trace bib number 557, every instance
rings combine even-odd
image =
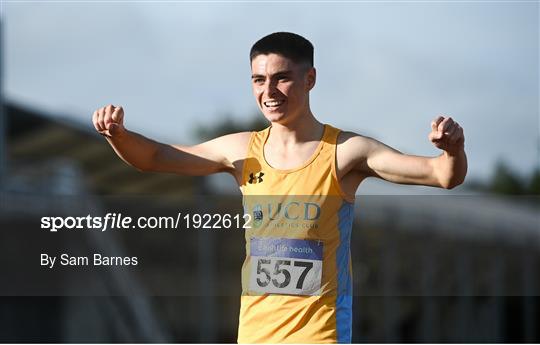
[[[281,291],[284,292],[302,292],[307,285],[312,285],[313,278],[316,278],[312,273],[310,281],[306,281],[306,278],[314,266],[314,262],[299,260],[290,260],[266,258],[259,258],[257,261],[256,275],[257,273],[256,282],[259,288],[270,288],[265,290],[269,291],[277,289],[289,290],[293,289],[297,291]]]

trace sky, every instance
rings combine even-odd
[[[539,164],[539,2],[417,2],[161,2],[107,1],[34,2],[4,1],[2,5],[4,74],[3,85],[6,99],[38,109],[56,117],[67,117],[91,128],[91,115],[95,109],[110,103],[124,106],[126,127],[159,141],[184,144],[197,143],[192,131],[198,126],[211,126],[224,117],[242,120],[259,115],[250,84],[249,49],[256,40],[274,31],[292,31],[307,37],[315,46],[316,85],[310,96],[313,113],[323,122],[375,138],[405,153],[432,156],[440,153],[427,139],[431,120],[441,114],[452,116],[464,128],[469,165],[469,177],[489,178],[496,160],[503,159],[524,175]]]

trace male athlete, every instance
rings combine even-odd
[[[270,123],[269,127],[259,132],[232,133],[194,146],[162,144],[130,131],[123,126],[124,113],[122,107],[108,105],[93,113],[93,124],[123,160],[141,171],[169,172],[190,175],[205,175],[221,172],[230,173],[236,180],[243,194],[245,211],[253,216],[253,227],[246,230],[246,257],[242,269],[242,291],[238,338],[240,343],[330,343],[351,341],[352,289],[350,241],[355,193],[360,183],[368,177],[377,177],[394,183],[424,185],[449,189],[463,183],[467,169],[463,130],[451,117],[438,116],[431,124],[429,140],[443,152],[435,158],[407,155],[366,136],[340,130],[318,121],[310,109],[309,92],[315,86],[316,72],[313,63],[313,46],[308,40],[294,33],[279,32],[268,35],[254,44],[250,53],[253,93],[259,109]]]

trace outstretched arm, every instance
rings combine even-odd
[[[237,133],[224,136],[193,146],[171,145],[160,143],[136,133],[127,130],[124,126],[124,113],[122,108],[111,105],[98,109],[93,115],[94,126],[98,132],[105,136],[107,140],[119,157],[129,164],[142,171],[168,172],[189,175],[206,175],[219,172],[228,172],[234,175],[236,168],[233,161],[241,158],[238,149],[249,135],[249,133]]]
[[[464,148],[464,138],[463,129],[449,117],[445,118],[441,116],[432,122],[432,130],[428,137],[436,147],[444,151],[438,157],[426,157],[404,154],[374,139],[357,135],[349,137],[346,141],[348,149],[347,160],[350,164],[350,168],[360,172],[364,175],[378,177],[391,182],[406,184],[415,184],[439,187],[450,189],[462,183],[467,171],[467,160]]]

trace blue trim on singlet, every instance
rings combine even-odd
[[[340,243],[337,250],[336,260],[338,279],[338,291],[336,299],[336,311],[337,343],[351,343],[352,333],[352,301],[353,297],[352,290],[352,279],[350,269],[350,238],[352,226],[354,204],[349,202],[343,201],[338,213],[338,228],[340,236]]]

